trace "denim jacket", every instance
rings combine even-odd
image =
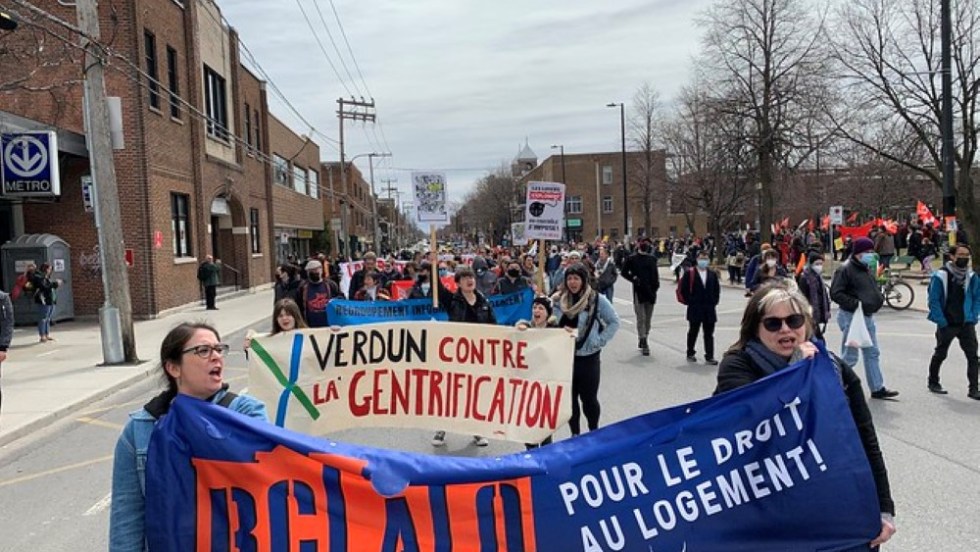
[[[581,348],[575,351],[575,356],[587,356],[600,351],[613,337],[618,330],[620,323],[619,318],[612,305],[605,296],[598,294],[596,307],[598,310],[595,323]],[[588,309],[584,309],[579,313],[577,326],[579,334],[585,331],[585,327],[588,322],[589,314]],[[560,320],[562,315],[560,301],[554,301],[554,309],[553,316]],[[604,326],[604,330],[600,331],[600,325]]]
[[[140,552],[146,550],[144,526],[145,472],[148,444],[157,420],[145,408],[130,414],[130,419],[116,444],[112,477],[112,496],[110,516],[109,552]],[[227,407],[232,410],[254,418],[268,420],[265,406],[261,401],[246,395],[238,395]],[[228,392],[222,389],[210,401],[216,403]]]

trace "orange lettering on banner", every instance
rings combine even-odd
[[[504,546],[512,538],[519,538],[524,550],[536,550],[530,478],[439,486],[410,486],[394,498],[378,495],[363,472],[367,465],[365,461],[337,455],[317,453],[307,456],[280,445],[270,452],[257,452],[254,462],[213,461],[196,458],[191,459],[196,475],[196,551],[203,552],[218,549],[238,550],[247,542],[258,552],[267,552],[274,549],[295,550],[303,543],[316,549],[381,550],[385,535],[399,529],[410,531],[418,540],[419,550],[434,551],[440,534],[452,542],[455,550],[478,550],[481,542],[494,541]],[[392,500],[404,505],[407,516],[395,521],[387,517]],[[405,546],[399,537],[394,549],[400,550]],[[492,516],[491,525],[479,522]],[[332,538],[342,538],[345,542],[331,542]]]

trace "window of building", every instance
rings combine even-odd
[[[273,154],[274,183],[285,186],[289,186],[289,164],[286,159],[276,154]]]
[[[260,128],[260,123],[259,114],[258,110],[254,110],[253,115],[253,124],[255,131],[255,135],[253,144],[256,150],[261,151]]]
[[[319,175],[317,171],[310,169],[308,175],[309,173],[309,196],[315,199],[319,198]]]
[[[250,209],[250,226],[251,248],[251,252],[254,254],[261,253],[260,226],[259,209]]]
[[[168,78],[169,96],[170,114],[172,118],[177,119],[181,118],[180,109],[179,96],[180,92],[179,87],[178,68],[177,51],[168,45],[167,50],[167,68]]]
[[[191,241],[190,225],[188,216],[189,210],[189,196],[185,194],[173,193],[171,195],[172,221],[173,251],[175,257],[188,257],[192,256],[190,247]]]
[[[607,185],[612,184],[613,178],[613,167],[610,165],[606,165],[602,167],[602,184]]]
[[[567,210],[569,214],[582,214],[582,196],[569,196],[567,200]]]
[[[296,191],[305,195],[307,191],[306,172],[305,168],[294,165],[292,174],[293,176],[293,189]]]
[[[155,35],[145,30],[144,37],[146,72],[148,83],[149,101],[151,108],[160,109],[160,95],[158,75]]]
[[[226,141],[228,137],[228,124],[226,82],[224,78],[205,64],[204,71],[206,120],[207,134],[212,137]]]
[[[251,111],[248,103],[244,103],[244,119],[245,133],[244,140],[246,148],[246,152],[250,153],[252,144],[252,134]]]
[[[613,196],[604,196],[602,199],[602,207],[603,213],[613,213]]]

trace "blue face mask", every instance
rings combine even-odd
[[[698,267],[702,269],[707,268],[709,264],[709,260],[707,259],[698,259],[697,262]]]
[[[861,262],[866,265],[870,265],[872,261],[876,258],[874,253],[866,252],[868,253],[862,253],[860,257]]]

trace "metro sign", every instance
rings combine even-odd
[[[60,197],[60,176],[58,162],[57,135],[52,131],[40,131],[11,134],[0,134],[0,179],[3,185],[2,192],[5,197]]]

